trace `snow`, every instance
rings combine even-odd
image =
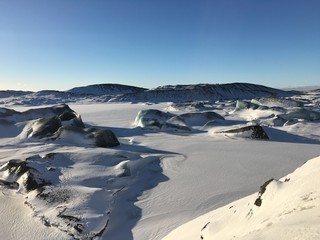
[[[7,178],[9,172],[2,172],[0,179],[20,182],[18,190],[1,187],[0,211],[6,218],[1,220],[2,239],[72,239],[71,234],[82,239],[102,233],[100,239],[155,239],[200,239],[201,233],[204,239],[216,238],[215,234],[234,234],[245,239],[273,239],[278,234],[285,239],[293,239],[298,236],[302,239],[317,239],[319,218],[314,212],[319,212],[319,188],[316,176],[319,170],[319,145],[320,141],[319,120],[311,121],[294,117],[291,124],[285,124],[285,120],[274,125],[274,118],[281,119],[281,114],[286,114],[296,107],[289,100],[288,108],[272,107],[272,100],[263,108],[243,108],[235,111],[236,100],[205,103],[201,109],[192,107],[192,114],[192,121],[184,121],[184,126],[190,127],[191,131],[168,131],[164,129],[142,129],[138,119],[135,126],[135,120],[140,111],[153,109],[165,112],[172,110],[170,117],[185,116],[190,113],[190,105],[180,105],[171,109],[172,103],[146,104],[82,102],[69,104],[70,108],[80,115],[86,128],[109,129],[113,131],[120,142],[120,146],[109,148],[101,148],[93,146],[81,135],[68,135],[63,139],[53,141],[39,138],[27,139],[29,126],[40,117],[53,117],[51,111],[30,105],[15,107],[14,110],[27,113],[0,117],[0,167],[13,160],[29,161],[51,184],[44,187],[43,198],[37,196],[37,191],[22,191],[23,178]],[[224,130],[256,125],[261,124],[271,140],[261,141],[218,133]],[[311,111],[318,111],[316,94],[304,96],[304,107]],[[262,204],[259,208],[254,203],[258,196],[259,186],[271,178],[280,180],[271,182],[262,196]],[[226,119],[205,119],[202,111],[212,111]],[[278,215],[293,208],[298,209],[280,219]],[[162,123],[166,123],[170,116],[163,118],[153,115]],[[245,217],[252,207],[253,213],[250,221]],[[235,216],[233,210],[238,210],[233,224],[228,216]],[[201,231],[206,224],[215,220],[217,224],[209,224]],[[283,178],[300,166],[296,172]],[[287,196],[292,196],[293,202],[288,201]],[[314,158],[302,166],[305,161]],[[284,178],[291,178],[288,183]],[[81,227],[82,233],[76,230]],[[309,211],[311,204],[315,206]],[[2,108],[1,113],[7,112]]]
[[[320,201],[320,184],[318,180],[320,172],[320,156],[309,161],[292,173],[278,180],[272,180],[267,184],[264,193],[256,193],[237,201],[231,203],[223,207],[208,213],[198,218],[183,225],[166,236],[163,240],[178,239],[176,238],[189,239],[293,239],[320,239],[319,219]],[[261,196],[261,205],[255,205],[256,196]]]

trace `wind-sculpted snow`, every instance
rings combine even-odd
[[[25,204],[32,208],[36,217],[37,217],[47,226],[55,227],[65,232],[69,235],[77,239],[91,239],[102,234],[108,226],[113,205],[122,191],[131,191],[130,188],[137,188],[134,184],[138,178],[138,173],[143,174],[145,166],[156,163],[160,159],[157,157],[149,158],[145,158],[135,155],[133,160],[131,152],[127,157],[126,152],[122,152],[121,155],[110,152],[101,152],[93,150],[79,149],[79,153],[49,153],[43,156],[36,155],[23,160],[11,160],[0,168],[0,184],[21,193],[25,194]],[[91,152],[91,158],[84,158],[79,155],[85,153]],[[137,191],[132,189],[133,192]]]

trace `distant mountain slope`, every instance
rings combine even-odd
[[[28,91],[24,91],[8,90],[0,90],[0,98],[15,97],[23,96],[29,94],[33,93],[34,92]]]
[[[281,90],[259,85],[244,83],[231,83],[229,84],[206,84],[184,85],[172,85],[162,86],[152,89],[148,89],[132,86],[117,84],[98,84],[73,88],[67,91],[45,90],[36,92],[26,91],[0,91],[0,104],[9,105],[40,105],[57,104],[75,102],[163,102],[178,102],[201,101],[211,101],[233,99],[249,99],[270,96],[278,96],[285,97],[294,95],[298,92]]]
[[[260,85],[245,83],[232,83],[228,84],[208,84],[186,85],[172,85],[164,86],[149,90],[132,94],[131,93],[116,97],[111,101],[140,102],[177,102],[196,101],[194,100],[203,101],[214,101],[222,99],[247,99],[259,97],[274,96],[291,96],[294,94],[293,92],[276,89]]]
[[[93,85],[90,85],[82,87],[76,87],[71,89],[67,91],[75,94],[86,94],[98,96],[107,95],[115,95],[126,94],[142,92],[146,90],[147,89],[143,88],[132,86],[117,84],[97,84]]]

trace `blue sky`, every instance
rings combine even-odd
[[[99,83],[116,83],[148,87],[170,84],[246,82],[261,84],[273,87],[284,87],[314,85],[320,85],[320,0],[214,0],[210,1],[200,0],[158,0],[152,1],[112,0],[0,0],[0,89],[16,89],[33,90],[50,89],[65,90],[73,87]]]

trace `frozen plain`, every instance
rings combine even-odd
[[[272,141],[257,141],[249,139],[221,134],[215,134],[221,127],[215,126],[205,131],[197,129],[191,132],[160,131],[139,129],[132,125],[138,112],[143,109],[159,109],[163,111],[172,110],[167,103],[149,105],[145,104],[111,103],[104,104],[74,104],[69,106],[82,116],[83,121],[88,125],[106,127],[114,131],[122,145],[109,151],[114,152],[126,151],[143,156],[159,156],[160,162],[154,162],[155,166],[142,172],[146,177],[137,175],[139,187],[135,186],[131,190],[120,192],[111,208],[109,226],[100,239],[162,239],[174,229],[191,220],[231,202],[259,191],[259,186],[267,180],[271,178],[279,179],[293,171],[307,160],[316,157],[320,154],[319,145],[320,136],[318,123],[303,124],[298,128],[287,126],[279,129],[275,126],[269,133]],[[24,203],[24,194],[15,194],[10,190],[4,190],[0,200],[2,216],[1,224],[5,239],[18,239],[20,235],[35,239],[68,239],[71,237],[52,227],[45,227],[38,218],[32,217],[32,213]],[[36,144],[32,142],[17,142],[10,140],[10,136],[6,136],[1,139],[1,162],[14,158],[19,158],[33,154],[45,154],[51,152],[72,152],[77,153],[88,150],[82,146],[73,147],[69,145],[61,150],[61,145],[51,144]],[[270,114],[263,111],[248,109],[230,114],[227,110],[216,110],[229,121],[250,121],[256,119],[263,119]],[[176,109],[175,114],[184,113],[186,109]],[[30,107],[14,107],[20,111],[25,110]],[[90,158],[90,149],[85,155]],[[87,174],[96,174],[88,170]]]

